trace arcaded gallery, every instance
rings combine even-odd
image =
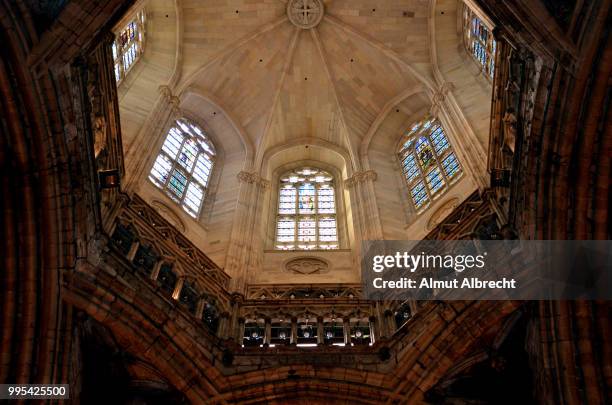
[[[9,404],[459,404],[612,404],[612,221],[611,0],[0,0],[0,401]],[[547,256],[539,249],[551,245],[559,254]],[[432,283],[411,282],[426,275]]]

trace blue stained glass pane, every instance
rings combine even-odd
[[[411,189],[411,195],[414,203],[417,208],[419,208],[425,204],[428,200],[429,198],[426,192],[424,183],[422,181],[418,183]]]
[[[414,154],[411,153],[403,162],[403,169],[406,177],[409,182],[410,182],[415,179],[418,175],[418,169],[415,158],[414,159]]]
[[[427,180],[429,188],[433,194],[440,190],[444,185],[444,181],[440,171],[438,167],[436,167],[430,171],[427,176]]]
[[[173,195],[180,199],[183,195],[187,186],[187,178],[184,174],[179,171],[175,169],[172,173],[168,186],[172,196]]]
[[[451,153],[444,159],[443,164],[443,168],[448,178],[449,177],[450,178],[457,174],[460,170],[459,163],[454,153]]]
[[[432,143],[434,144],[434,148],[437,155],[441,155],[449,146],[448,139],[447,139],[443,130],[441,126],[438,126],[433,132],[431,136]]]

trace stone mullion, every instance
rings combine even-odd
[[[183,287],[185,281],[185,277],[183,276],[181,276],[177,281],[175,288],[172,294],[172,297],[173,299],[178,301],[180,298],[180,293]]]
[[[270,345],[271,343],[271,318],[267,317],[265,318],[264,335],[264,339],[263,341],[264,345]]]
[[[298,335],[297,334],[297,323],[298,319],[296,317],[292,317],[291,320],[291,327],[290,344],[294,345],[297,344]]]
[[[238,326],[235,332],[235,341],[240,345],[244,344],[243,343],[245,330],[245,319],[241,317],[241,318],[238,319]]]
[[[343,317],[343,328],[344,342],[346,346],[350,346],[351,344],[350,324],[350,319],[345,317],[344,319]]]
[[[323,321],[324,321],[323,317],[317,317],[317,344],[320,345],[324,344],[324,325]]]
[[[376,325],[376,317],[374,316],[370,316],[368,320],[369,322],[370,337],[370,341],[373,345],[376,342],[377,338],[377,333],[378,333]]]

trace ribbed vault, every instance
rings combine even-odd
[[[429,71],[428,2],[412,0],[396,1],[362,1],[326,0],[323,20],[312,29],[302,29],[293,24],[287,16],[285,0],[254,2],[241,1],[229,3],[221,1],[205,2],[183,1],[183,79],[178,86],[177,94],[189,87],[198,88],[212,95],[244,128],[249,139],[256,147],[256,165],[260,164],[266,150],[298,138],[317,138],[344,148],[352,156],[354,168],[360,165],[357,157],[360,144],[388,102],[418,85],[428,88],[431,84],[430,77],[425,72]]]

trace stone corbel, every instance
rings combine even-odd
[[[250,172],[242,171],[237,174],[238,180],[243,183],[255,184],[264,189],[270,188],[270,181],[263,178],[256,172]]]
[[[373,170],[368,170],[363,172],[357,172],[351,177],[345,180],[345,186],[348,188],[353,188],[356,184],[361,183],[368,181],[377,181],[377,173]]]
[[[165,85],[159,86],[159,91],[162,96],[167,104],[172,110],[173,114],[177,117],[182,117],[183,113],[180,107],[180,98],[172,93],[172,91],[169,86]]]

